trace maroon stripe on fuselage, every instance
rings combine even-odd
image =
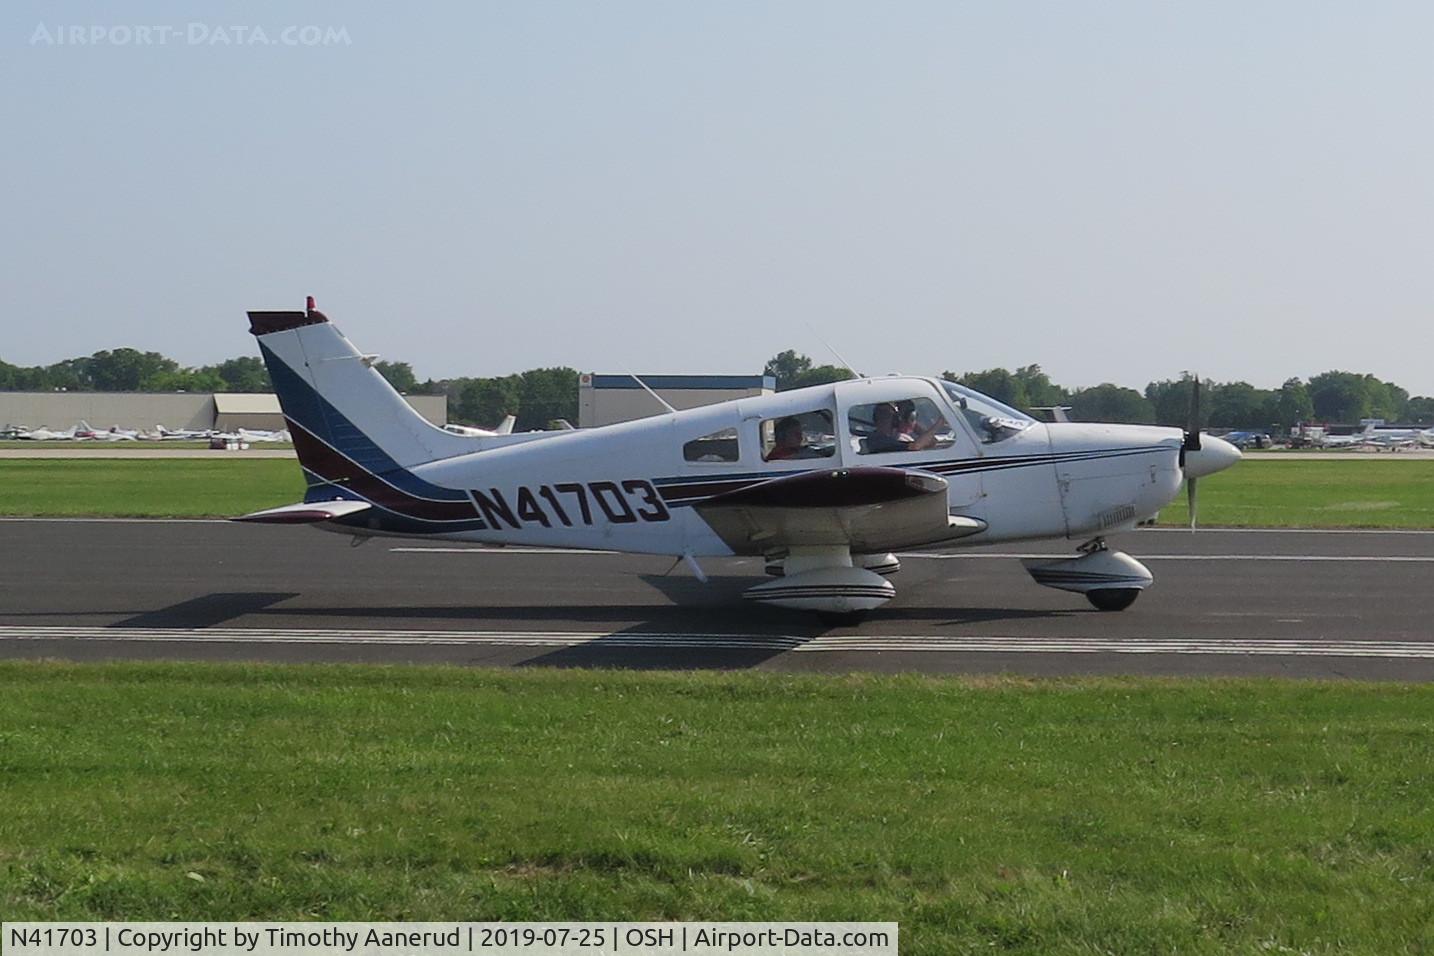
[[[470,521],[479,515],[471,500],[443,502],[419,498],[390,485],[325,444],[291,419],[286,419],[297,455],[302,466],[324,480],[351,490],[365,499],[403,516],[430,521]]]
[[[663,486],[658,490],[665,503],[684,503],[697,499],[704,499],[711,496],[736,491],[772,479],[766,478],[747,479],[724,482],[708,482],[697,484]]]

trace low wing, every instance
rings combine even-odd
[[[368,510],[373,506],[367,502],[347,500],[294,504],[255,512],[231,519],[238,522],[285,524],[313,524],[332,520]]]
[[[984,520],[948,514],[946,479],[926,472],[886,467],[863,467],[811,472],[783,477],[710,498],[693,507],[736,554],[762,555],[792,547],[815,546],[840,546],[859,553],[875,553],[960,538],[986,529]]]

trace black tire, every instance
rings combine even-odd
[[[858,625],[866,619],[868,613],[865,609],[856,611],[840,612],[821,611],[816,613],[819,619],[827,627],[853,627]]]
[[[1132,605],[1140,593],[1140,589],[1132,588],[1105,588],[1086,591],[1085,595],[1092,606],[1101,611],[1121,611]]]

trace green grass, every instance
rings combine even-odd
[[[79,457],[93,452],[118,451],[165,452],[173,450],[211,450],[208,440],[181,441],[175,440],[159,442],[55,441],[0,441],[0,450],[24,451],[37,449],[74,451]],[[255,450],[295,450],[291,442],[254,442],[250,447]]]
[[[1265,527],[1309,527],[1434,528],[1434,460],[1267,460],[1247,458],[1230,470],[1199,481],[1199,521],[1206,526]],[[1160,522],[1183,525],[1189,523],[1184,493],[1160,514]]]
[[[193,516],[228,516],[300,500],[304,486],[296,461],[218,458],[146,460],[0,459],[0,515]],[[1200,485],[1200,523],[1209,526],[1434,528],[1434,460],[1394,460],[1328,461],[1246,460],[1231,470],[1203,480]],[[1164,524],[1186,523],[1184,495],[1159,515]]]
[[[710,674],[153,664],[82,665],[0,664],[0,909],[8,919],[898,919],[906,952],[1409,953],[1428,946],[1434,913],[1434,690],[1421,686],[1237,681],[1076,680],[1044,681]]]
[[[15,516],[225,517],[302,500],[304,489],[302,474],[295,461],[279,459],[216,460],[193,459],[135,460],[124,459],[0,459],[0,514]]]

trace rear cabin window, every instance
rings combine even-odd
[[[869,455],[944,449],[954,444],[955,438],[952,428],[935,403],[928,398],[918,398],[852,406],[849,411],[849,428],[854,449],[858,454]]]
[[[683,445],[683,457],[686,462],[709,462],[714,463],[739,461],[740,451],[737,429],[729,427],[689,441]]]
[[[831,414],[823,409],[761,421],[760,429],[764,461],[796,460],[831,457],[835,452],[835,436]]]

